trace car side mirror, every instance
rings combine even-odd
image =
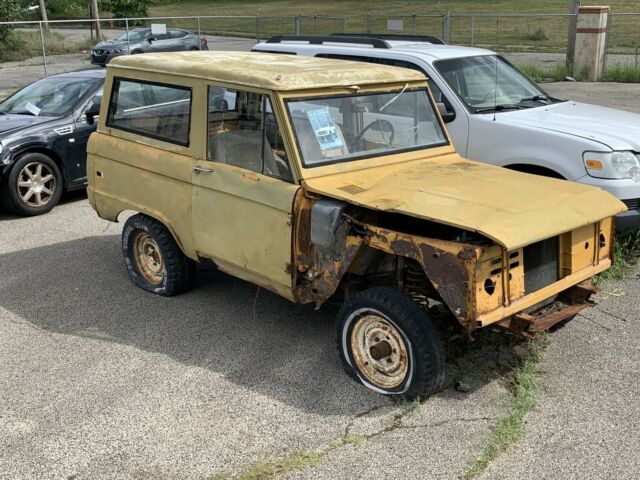
[[[152,37],[148,37],[147,39],[148,43],[153,43],[151,42],[156,41],[156,37],[150,36]]]
[[[452,111],[448,110],[445,104],[441,102],[437,102],[436,105],[444,123],[449,123],[455,119],[456,117],[455,111]]]
[[[100,108],[100,101],[94,101],[87,109],[85,112],[86,119],[88,124],[94,124],[95,120],[95,117],[99,116]]]

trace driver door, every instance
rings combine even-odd
[[[292,235],[291,218],[294,196],[299,187],[293,182],[284,148],[278,144],[279,135],[273,112],[268,111],[269,99],[265,95],[210,86],[207,133],[207,159],[197,163],[192,176],[193,190],[192,224],[194,244],[199,255],[213,259],[221,269],[281,294],[292,299],[292,278],[289,271],[292,255]]]

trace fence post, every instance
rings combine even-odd
[[[443,20],[442,33],[443,41],[448,44],[450,41],[451,18],[451,12],[449,11],[443,15]]]
[[[43,60],[44,75],[47,76],[46,52],[45,47],[45,42],[43,28],[43,23],[41,20],[39,23],[39,27],[41,40],[41,44]]]
[[[130,55],[131,52],[130,47],[129,28],[128,18],[125,18],[125,24],[127,39],[127,51]]]
[[[473,48],[474,44],[475,24],[475,16],[471,16],[471,45]]]
[[[346,33],[347,31],[347,17],[345,16],[343,16],[343,33]]]
[[[197,16],[197,22],[198,36],[199,46],[199,50],[202,50],[202,40],[201,29],[200,16]]]
[[[416,33],[416,20],[417,16],[416,14],[412,14],[412,32],[414,36]]]
[[[370,14],[367,13],[367,33],[371,33],[371,21]]]
[[[300,36],[301,34],[301,17],[299,14],[295,16],[294,23],[294,33],[296,36]]]
[[[566,65],[570,66],[573,64],[575,56],[576,36],[577,17],[578,9],[580,6],[580,0],[569,0],[569,15],[570,13],[569,21],[568,38],[566,58]]]
[[[314,34],[317,34],[317,15],[314,15]]]
[[[606,30],[605,35],[604,54],[602,70],[602,78],[606,75],[607,64],[608,58],[608,47],[609,37],[610,31],[611,19],[614,14],[610,12],[607,16]],[[636,70],[637,68],[637,49],[636,47]]]
[[[257,15],[256,18],[256,40],[258,44],[261,40],[261,24],[260,15]]]

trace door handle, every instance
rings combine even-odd
[[[194,171],[196,174],[205,173],[210,173],[214,172],[214,169],[206,168],[200,166],[196,166],[194,167]]]

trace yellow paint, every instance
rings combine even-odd
[[[572,182],[524,174],[499,167],[463,159],[455,153],[433,156],[430,150],[412,153],[412,158],[402,162],[351,171],[339,172],[338,166],[334,167],[334,173],[321,177],[304,179],[303,184],[311,191],[370,208],[409,215],[481,233],[511,251],[625,211],[625,205],[610,194],[600,189]],[[349,186],[357,186],[359,193],[348,193]]]

